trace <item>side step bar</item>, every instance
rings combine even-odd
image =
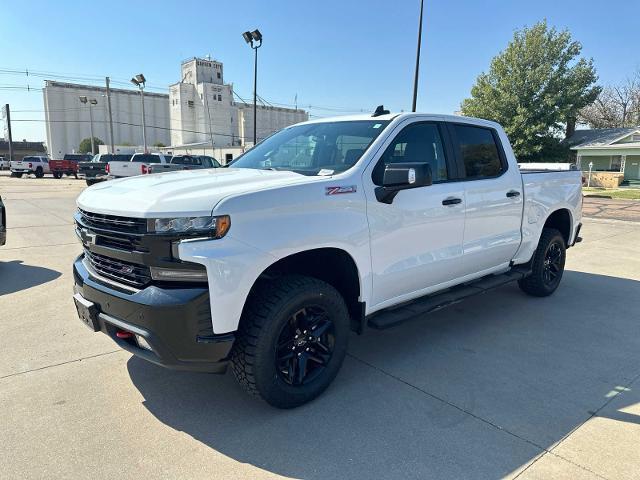
[[[404,304],[374,313],[367,320],[369,326],[376,329],[386,329],[418,316],[438,310],[452,304],[457,303],[468,297],[480,294],[528,276],[532,272],[526,267],[515,267],[506,273],[498,275],[489,275],[468,283],[453,287],[442,292],[425,296]]]

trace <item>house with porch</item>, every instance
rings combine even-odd
[[[635,185],[640,186],[640,127],[632,128],[619,128],[576,130],[572,136],[567,139],[567,143],[576,155],[576,166],[584,172],[589,172],[591,166],[591,186],[599,186],[612,188],[622,185]]]

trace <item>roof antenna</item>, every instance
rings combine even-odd
[[[385,110],[383,105],[379,105],[375,110],[375,111],[372,115],[372,117],[375,117],[388,114],[391,112],[389,110]]]

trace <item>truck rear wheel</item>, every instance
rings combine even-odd
[[[42,168],[40,167],[38,167],[35,172],[36,179],[37,178],[42,178],[44,177],[44,173]]]
[[[349,314],[344,300],[334,287],[318,279],[297,275],[288,275],[258,286],[247,302],[232,354],[232,364],[234,375],[241,385],[251,394],[259,396],[272,406],[279,408],[294,408],[314,399],[324,391],[335,377],[343,362],[346,352],[349,333]]]
[[[566,259],[566,246],[564,238],[558,230],[551,228],[544,228],[537,248],[532,259],[532,274],[518,282],[520,288],[526,293],[533,296],[544,297],[552,294],[558,287],[562,278]]]

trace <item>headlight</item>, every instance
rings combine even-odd
[[[227,215],[220,216],[164,218],[155,219],[153,222],[153,228],[156,233],[200,233],[205,234],[214,238],[220,238],[227,234],[230,227],[230,217]]]

